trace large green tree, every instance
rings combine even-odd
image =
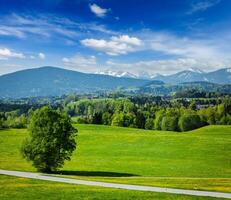
[[[54,110],[49,107],[43,107],[34,112],[30,120],[28,128],[30,136],[24,142],[22,146],[22,153],[24,157],[33,163],[33,164],[39,171],[48,172],[54,171],[63,166],[65,160],[70,160],[72,153],[76,148],[76,143],[75,138],[77,130],[72,126],[69,116],[58,111]]]

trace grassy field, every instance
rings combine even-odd
[[[151,199],[172,200],[176,199],[181,200],[212,200],[216,198],[202,197],[197,197],[182,195],[169,194],[161,193],[145,192],[106,188],[87,186],[76,185],[57,183],[22,178],[18,178],[7,176],[0,176],[0,199],[3,200],[15,199],[20,200],[39,200],[43,199],[56,200],[70,200],[68,199],[77,200],[103,200],[101,199],[112,200],[120,199],[127,200],[136,200]]]
[[[149,131],[137,129],[102,126],[90,125],[76,125],[79,131],[77,139],[78,143],[78,147],[70,162],[67,162],[62,170],[63,175],[79,179],[100,180],[111,182],[127,183],[134,184],[160,186],[165,186],[177,188],[182,188],[221,191],[231,192],[231,126],[210,126],[189,132],[185,133],[181,133],[157,131]],[[19,151],[21,143],[27,134],[26,130],[11,129],[0,131],[0,169],[7,169],[29,171],[36,171],[33,167],[21,157]]]

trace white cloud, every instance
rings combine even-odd
[[[219,3],[221,1],[219,0],[198,0],[200,1],[196,0],[198,1],[193,1],[191,5],[191,9],[186,13],[188,14],[192,14],[196,12],[202,11],[206,11],[209,8]]]
[[[38,55],[38,57],[42,60],[43,60],[47,57],[46,56],[45,54],[40,52]]]
[[[144,72],[147,72],[151,74],[161,73],[162,74],[170,74],[191,68],[198,68],[205,71],[212,71],[217,69],[231,66],[230,51],[229,41],[231,41],[230,34],[226,33],[227,34],[222,33],[219,38],[218,34],[207,37],[199,37],[195,38],[189,37],[182,37],[165,32],[155,32],[148,30],[144,30],[133,34],[137,37],[130,37],[127,35],[123,35],[116,37],[112,37],[108,40],[103,39],[99,40],[95,39],[86,39],[81,41],[82,44],[88,47],[92,48],[110,55],[120,55],[135,51],[144,50],[155,55],[160,55],[164,57],[161,59],[155,58],[157,59],[144,60],[140,56],[140,61],[134,62],[128,62],[119,60],[115,61],[110,60],[101,66],[101,70],[124,71],[137,74]],[[95,68],[90,67],[91,71],[99,71],[99,65],[94,65]],[[86,66],[84,71],[88,71],[88,67]]]
[[[112,56],[115,56],[123,54],[128,54],[126,53],[137,51],[142,45],[142,44],[141,40],[135,37],[131,37],[127,35],[122,35],[117,37],[115,36],[111,37],[110,40],[98,39],[87,39],[81,40],[81,44],[85,46],[105,53]]]
[[[99,65],[97,63],[96,57],[94,56],[83,56],[79,54],[78,54],[74,56],[69,58],[65,57],[62,60],[66,68],[75,70],[85,72],[94,72]]]
[[[7,48],[3,48],[1,49],[0,50],[0,60],[6,60],[10,58],[21,58],[19,59],[25,58],[25,55],[22,53],[18,53],[11,50]]]
[[[94,23],[85,23],[73,21],[67,18],[56,17],[52,15],[44,16],[46,15],[41,16],[21,15],[15,14],[10,15],[2,16],[0,20],[0,36],[11,36],[24,39],[32,35],[39,36],[47,38],[53,38],[57,37],[63,39],[65,42],[68,38],[72,40],[81,37],[83,32],[86,35],[106,34],[104,35],[112,34],[116,35],[117,32],[108,29],[103,25],[98,24]]]
[[[210,57],[215,55],[219,55],[219,52],[217,51],[215,46],[209,41],[197,39],[192,39],[185,37],[178,37],[170,34],[160,33],[153,33],[150,37],[146,42],[146,47],[151,49],[152,50],[164,53],[164,54],[171,55],[195,58],[210,58]]]
[[[101,17],[105,17],[107,13],[109,10],[109,9],[102,8],[99,6],[95,4],[91,4],[89,5],[91,12],[93,12],[96,16]]]

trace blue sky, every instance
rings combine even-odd
[[[91,73],[108,70],[117,71],[126,71],[136,74],[144,73],[155,74],[170,74],[191,68],[197,68],[204,71],[212,71],[217,69],[231,66],[231,0],[225,0],[101,0],[35,0],[31,1],[21,0],[0,0],[0,75],[19,70],[43,66],[56,66],[79,71]]]

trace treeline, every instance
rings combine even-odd
[[[174,98],[219,98],[225,96],[229,96],[225,93],[213,92],[206,92],[205,90],[191,89],[185,89],[187,90],[182,90],[178,91],[174,94],[173,95]]]
[[[195,129],[207,125],[217,124],[230,125],[231,123],[231,100],[229,97],[225,98],[210,98],[194,99],[190,100],[181,98],[182,99],[172,99],[168,97],[131,96],[124,98],[97,98],[85,99],[77,98],[74,96],[70,96],[58,104],[54,104],[53,108],[71,115],[73,123],[101,124],[114,126],[129,127],[156,130],[179,131],[186,131]],[[17,109],[13,111],[0,112],[0,129],[5,128],[26,128],[29,117],[34,110],[41,106],[36,103],[31,108],[27,107],[26,110],[23,103],[21,109]],[[8,108],[13,109],[10,105]]]
[[[29,112],[21,114],[20,110],[14,110],[16,111],[4,112],[0,112],[0,129],[7,128],[25,128],[27,124],[28,118],[28,116]]]
[[[92,100],[84,99],[74,102],[69,103],[64,107],[64,111],[71,115],[74,122],[79,123],[100,124],[116,126],[158,130],[177,131],[186,131],[195,129],[210,124],[218,124],[231,125],[231,101],[229,98],[221,101],[222,103],[207,108],[197,109],[197,105],[192,102],[189,106],[185,107],[180,104],[170,104],[160,105],[151,103],[139,104],[135,103],[128,99],[100,99]]]

